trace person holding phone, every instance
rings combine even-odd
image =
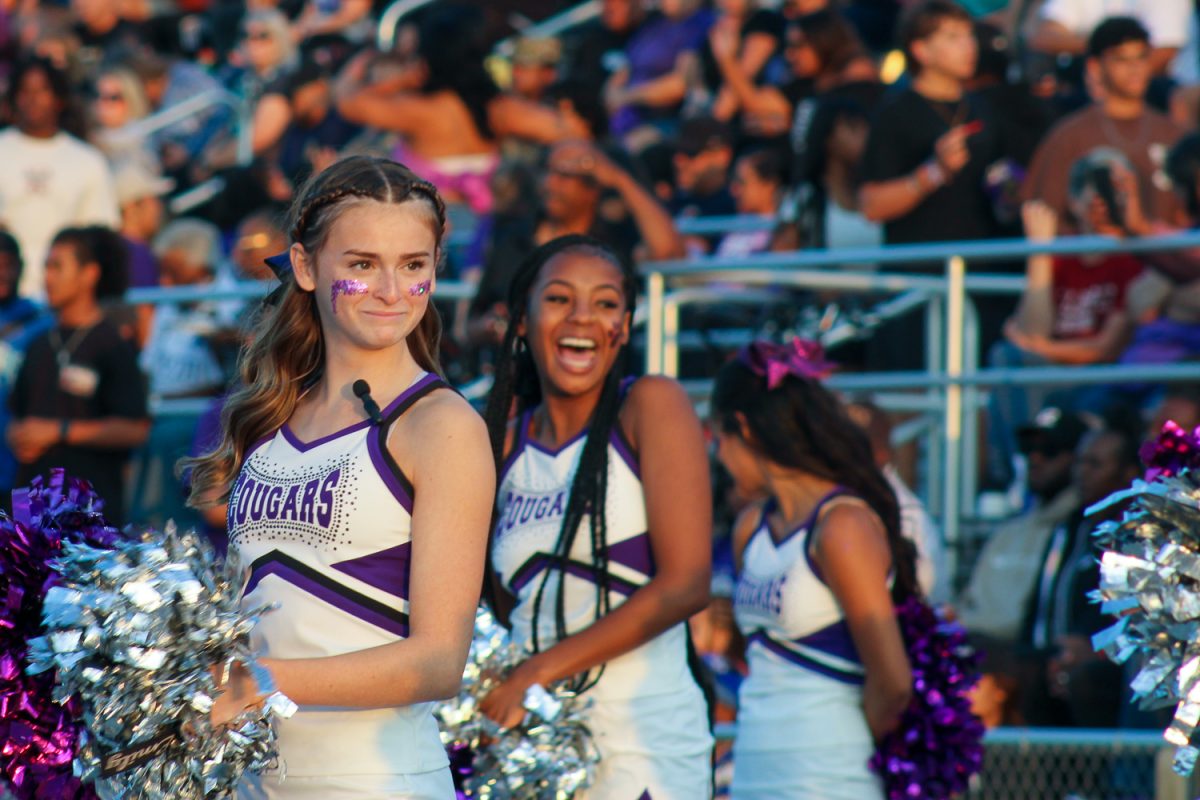
[[[872,123],[862,164],[859,208],[868,221],[882,223],[885,244],[988,239],[999,234],[985,180],[988,167],[1003,156],[1000,129],[985,101],[965,90],[975,71],[979,50],[969,15],[952,0],[927,0],[910,8],[900,24],[900,38],[912,76],[911,87],[894,94],[880,106]],[[924,369],[924,322],[919,310],[889,323],[873,340],[868,358],[876,367],[894,369]],[[939,263],[900,265],[902,271],[942,271]],[[997,331],[1011,307],[994,322]]]

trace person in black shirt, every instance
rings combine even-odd
[[[19,371],[10,398],[13,421],[8,425],[7,440],[19,464],[17,485],[23,485],[54,467],[65,467],[68,476],[89,480],[105,502],[105,515],[113,525],[124,524],[124,475],[132,451],[146,440],[149,430],[146,383],[138,368],[135,349],[105,315],[100,301],[122,296],[127,282],[126,250],[118,233],[95,226],[62,230],[52,242],[45,269],[45,293],[56,318],[55,326],[32,342]]]
[[[591,93],[598,94],[611,76],[625,65],[624,51],[628,43],[646,21],[647,13],[641,0],[603,0],[599,19],[583,24],[565,40],[565,63],[564,76],[587,82]]]
[[[965,92],[965,86],[975,73],[978,48],[968,13],[950,0],[928,0],[912,8],[902,22],[900,36],[912,76],[911,86],[884,100],[873,121],[863,161],[859,208],[869,221],[883,223],[885,244],[987,239],[997,235],[997,226],[985,184],[986,169],[1001,156],[998,128],[984,104]],[[878,368],[919,369],[925,365],[924,326],[919,310],[885,325],[876,335],[868,359]],[[941,273],[942,264],[897,265],[896,270]]]

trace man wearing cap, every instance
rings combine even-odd
[[[1098,553],[1090,534],[1102,520],[1121,517],[1119,506],[1089,517],[1086,510],[1113,493],[1127,488],[1140,472],[1138,432],[1109,428],[1087,433],[1078,448],[1073,479],[1079,503],[1053,530],[1041,555],[1035,588],[1023,626],[1021,642],[1031,648],[1035,662],[1045,664],[1039,675],[1042,691],[1035,685],[1026,700],[1026,719],[1029,724],[1062,725],[1095,728],[1117,727],[1121,704],[1122,670],[1093,649],[1090,636],[1110,624],[1089,595],[1099,587]]]
[[[139,161],[129,161],[118,166],[115,176],[115,186],[121,217],[120,231],[129,249],[129,281],[131,287],[157,286],[159,282],[158,262],[149,245],[162,227],[165,210],[162,198],[174,188],[174,182],[161,176]]]
[[[1081,415],[1052,407],[1042,410],[1031,422],[1018,430],[1019,444],[1028,461],[1027,487],[1034,500],[1033,508],[998,526],[986,542],[956,606],[958,617],[969,632],[1013,645],[1020,637],[1044,552],[1053,532],[1081,504],[1078,489],[1071,484],[1076,448],[1092,426]]]

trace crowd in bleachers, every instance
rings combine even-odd
[[[1194,0],[601,0],[599,16],[553,37],[519,35],[511,21],[548,13],[555,4],[430,2],[401,18],[383,51],[375,43],[385,2],[360,0],[0,0],[0,243],[0,380],[6,395],[0,493],[50,466],[65,466],[102,485],[115,521],[153,522],[188,515],[173,462],[210,444],[213,417],[149,416],[148,400],[203,398],[219,408],[253,302],[218,300],[134,307],[122,301],[128,287],[213,286],[271,279],[262,259],[288,247],[282,212],[305,177],[352,152],[391,156],[438,186],[450,207],[454,240],[444,276],[475,286],[472,300],[450,304],[442,359],[456,384],[485,381],[509,320],[503,302],[510,277],[532,247],[568,233],[591,233],[633,261],[1025,236],[1039,242],[1075,232],[1141,238],[1200,224],[1200,19]],[[1141,385],[1048,390],[1004,385],[990,394],[985,475],[991,516],[1020,515],[995,529],[960,594],[954,576],[928,574],[925,588],[991,644],[990,721],[1117,726],[1121,671],[1092,655],[1085,642],[1095,611],[1080,600],[1094,576],[1082,510],[1137,472],[1137,443],[1161,416],[1200,424],[1200,391]],[[981,361],[995,366],[1176,363],[1200,355],[1200,254],[1033,257],[1026,263],[971,265],[972,270],[1026,275],[1022,296],[979,295]],[[918,311],[875,324],[831,354],[845,369],[924,370],[926,324]],[[706,307],[688,325],[805,331],[805,308],[861,309],[876,298],[778,289],[767,307]],[[771,223],[718,235],[681,233],[679,219],[736,214],[765,216]],[[728,636],[728,610],[719,600],[695,628],[716,662]],[[867,404],[861,414],[886,463],[887,416]],[[705,376],[727,355],[715,348],[684,357],[683,369]],[[925,567],[936,564],[936,532],[913,496],[915,524],[931,542]],[[941,271],[940,264],[846,265],[847,270]],[[897,453],[896,487],[912,465]],[[221,519],[198,520],[220,538]]]

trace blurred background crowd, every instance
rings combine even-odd
[[[304,177],[351,152],[391,156],[438,185],[450,206],[453,229],[443,277],[463,288],[439,301],[449,324],[442,355],[450,378],[473,398],[485,393],[494,350],[509,322],[504,303],[509,276],[531,247],[565,233],[592,233],[637,262],[1016,237],[1048,242],[1061,235],[1157,236],[1200,225],[1200,20],[1194,0],[596,0],[583,20],[552,37],[528,33],[565,6],[540,0],[417,3],[403,16],[382,0],[0,0],[0,297],[0,390],[7,395],[0,489],[4,493],[51,465],[64,466],[98,484],[116,520],[159,523],[171,516],[207,526],[219,543],[224,519],[191,519],[172,464],[210,444],[246,317],[257,302],[224,290],[272,278],[262,260],[289,245],[282,214]],[[988,723],[1104,727],[1149,724],[1121,703],[1122,671],[1092,654],[1086,637],[1101,624],[1085,593],[1096,577],[1083,510],[1138,473],[1137,444],[1169,417],[1188,428],[1200,423],[1200,387],[1126,384],[1072,389],[1002,386],[991,392],[984,428],[981,554],[948,574],[937,529],[910,486],[921,467],[915,448],[890,448],[892,418],[862,397],[853,406],[906,503],[906,524],[922,546],[925,588],[988,643],[989,665],[979,705]],[[981,295],[978,361],[995,366],[1177,363],[1200,354],[1200,252],[1042,257],[978,268],[1026,277],[1021,296]],[[835,318],[857,330],[830,353],[843,370],[924,370],[926,328],[920,313],[873,319],[875,297],[776,287],[761,304],[687,310],[689,328],[817,335]],[[714,606],[694,625],[697,641],[731,688],[739,669],[728,606],[730,575],[718,567]],[[683,358],[684,376],[707,377],[729,352],[714,340]],[[854,263],[837,270],[940,273],[942,265]],[[696,234],[692,220],[733,215],[761,223]],[[184,302],[150,303],[139,289],[188,286]],[[718,519],[729,521],[742,499],[722,491]]]

